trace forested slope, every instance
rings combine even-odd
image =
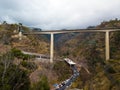
[[[59,35],[58,39],[56,41],[56,48],[58,55],[60,55],[62,57],[68,57],[79,64],[84,63],[82,64],[86,66],[91,73],[92,74],[88,74],[83,68],[80,72],[80,76],[76,82],[71,86],[75,88],[80,88],[86,90],[119,90],[120,88],[120,70],[119,72],[120,66],[119,68],[120,60],[120,32],[110,32],[110,59],[112,60],[106,61],[105,58],[105,33],[77,33],[63,34]],[[91,29],[107,29],[113,28],[111,29],[120,28],[120,20],[116,19],[115,20],[105,21],[100,24],[100,25],[90,28]]]
[[[24,36],[22,40],[19,40],[18,33],[18,24],[4,24],[4,23],[0,25],[0,78],[0,90],[49,90],[54,88],[53,84],[62,82],[70,77],[71,77],[72,73],[71,69],[69,67],[65,62],[56,60],[53,64],[41,62],[35,62],[34,57],[27,55],[24,54],[20,51],[22,50],[26,51],[39,53],[44,54],[49,54],[49,41],[48,37],[35,35],[28,35]],[[85,67],[91,72],[87,73],[84,68],[81,69],[79,78],[75,81],[69,89],[72,88],[70,89],[76,88],[86,90],[119,90],[120,88],[120,32],[111,32],[110,35],[110,42],[111,58],[109,61],[105,61],[105,34],[103,33],[75,33],[65,34],[55,35],[56,39],[55,40],[55,56],[61,58],[68,57],[70,58],[79,65],[81,65],[81,64]],[[120,26],[120,20],[116,19],[115,20],[105,21],[103,22],[99,25],[94,27],[95,30],[95,28],[99,29],[112,28],[119,28]],[[22,27],[24,31],[29,32],[30,30],[28,27],[24,26]]]

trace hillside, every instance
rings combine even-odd
[[[73,85],[74,88],[78,87],[79,88],[83,88],[86,90],[119,90],[120,83],[119,81],[120,77],[120,73],[119,69],[120,69],[119,65],[120,61],[120,40],[120,32],[111,32],[110,35],[110,46],[111,54],[110,52],[111,57],[111,61],[110,62],[106,62],[105,59],[105,34],[103,33],[77,33],[63,34],[60,36],[59,34],[59,38],[56,41],[57,45],[56,43],[57,48],[56,48],[58,55],[60,55],[62,57],[68,57],[72,59],[79,64],[80,63],[85,63],[90,71],[91,73],[91,75],[87,74],[88,73],[83,71],[85,70],[80,71],[81,75],[79,78]],[[93,28],[96,29],[115,28],[119,28],[120,26],[120,20],[114,19],[116,20],[105,21],[103,22],[99,25]],[[114,85],[113,83],[114,81]],[[107,68],[104,68],[105,67]],[[111,78],[113,79],[110,79]]]
[[[72,73],[72,72],[70,68],[65,62],[56,60],[53,64],[41,62],[39,62],[35,60],[34,56],[32,56],[26,55],[21,52],[21,50],[25,51],[38,53],[43,54],[49,54],[49,36],[39,35],[29,35],[23,36],[22,40],[19,40],[18,33],[18,24],[8,24],[4,23],[0,25],[0,78],[0,90],[52,90],[54,89],[53,85],[56,83],[60,83],[65,80],[71,77]],[[80,72],[80,76],[78,78],[71,86],[68,90],[72,90],[76,88],[84,90],[119,90],[120,88],[120,46],[120,32],[114,32],[110,33],[110,40],[111,60],[107,61],[105,61],[105,37],[104,33],[75,33],[63,34],[55,35],[56,39],[55,40],[55,56],[58,57],[65,58],[63,57],[68,57],[70,58],[79,65],[83,64],[82,65],[89,70],[90,73],[86,72],[84,68],[81,68]],[[100,25],[93,27],[96,28],[100,29],[107,28],[119,28],[120,26],[120,20],[116,19],[115,20],[105,21],[100,24]],[[27,26],[22,26],[22,30],[25,32],[31,32],[30,28],[26,27]]]
[[[0,25],[0,60],[0,90],[14,90],[12,89],[19,90],[37,90],[33,82],[34,81],[30,79],[35,77],[30,77],[32,76],[32,72],[34,72],[40,68],[40,66],[38,62],[34,62],[34,57],[27,55],[23,54],[21,51],[33,52],[36,53],[45,54],[49,54],[49,45],[48,41],[45,36],[40,35],[40,36],[33,35],[23,36],[22,40],[19,40],[18,31],[19,33],[18,27],[19,29],[19,24],[8,24],[5,22],[1,24]],[[31,29],[25,26],[22,26],[21,28],[23,32],[31,32]],[[39,82],[39,84],[42,83],[41,79],[45,79],[47,83],[47,77],[44,77],[43,74],[41,78],[38,74],[38,77],[40,77]],[[49,87],[48,88],[49,90]]]
[[[15,48],[26,51],[39,53],[43,54],[47,53],[48,55],[49,51],[48,53],[49,47],[48,41],[44,36],[40,35],[42,36],[38,35],[40,36],[36,35],[33,35],[23,36],[23,38],[24,39],[20,40],[19,41],[18,30],[19,25],[17,24],[9,24],[5,23],[7,24],[1,24],[0,27],[0,40],[1,44],[8,45],[12,47],[10,48]],[[26,27],[27,26],[22,26],[22,31],[25,32],[29,32],[31,31],[30,28]]]
[[[68,34],[64,34],[56,35],[56,51],[58,48],[58,55],[65,56],[66,56],[66,55],[71,57],[71,55],[72,57],[74,52],[75,57],[80,56],[80,57],[84,57],[83,52],[85,52],[90,48],[96,48],[96,51],[102,54],[98,54],[104,59],[105,58],[104,53],[105,55],[105,34],[103,33],[70,33]],[[120,58],[118,54],[120,50],[119,44],[120,46],[120,42],[119,35],[120,37],[120,32],[111,32],[110,35],[110,45],[111,55],[111,59],[114,58],[114,59],[117,58],[119,59]],[[93,29],[97,29],[114,28],[119,28],[120,26],[120,20],[116,19],[115,20],[105,21],[93,28]]]

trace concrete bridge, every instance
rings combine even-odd
[[[110,58],[110,50],[109,35],[110,32],[115,32],[120,31],[120,29],[78,29],[74,30],[51,30],[47,31],[35,32],[27,33],[23,33],[24,35],[28,35],[32,34],[30,35],[35,34],[50,34],[51,35],[50,44],[50,61],[52,64],[54,57],[54,36],[55,34],[70,33],[89,33],[87,32],[91,33],[96,32],[105,33],[105,52],[106,60],[109,60]],[[21,41],[22,38],[22,32],[19,32],[19,37]]]

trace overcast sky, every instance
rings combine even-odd
[[[9,23],[23,23],[23,25],[26,25],[32,27],[38,27],[42,29],[48,30],[59,29],[70,29],[85,28],[90,25],[96,25],[100,24],[100,22],[107,20],[113,19],[117,18],[120,19],[120,0],[0,0],[0,22],[6,21]]]

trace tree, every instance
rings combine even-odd
[[[10,52],[9,52],[5,54],[0,57],[0,90],[28,90],[29,88],[30,83],[27,71],[26,71],[22,69],[21,69],[19,65],[18,66],[13,64],[13,59],[14,59]]]
[[[38,82],[34,84],[33,85],[31,89],[32,90],[50,90],[50,88],[47,77],[45,75],[41,75],[40,78],[39,82]]]

